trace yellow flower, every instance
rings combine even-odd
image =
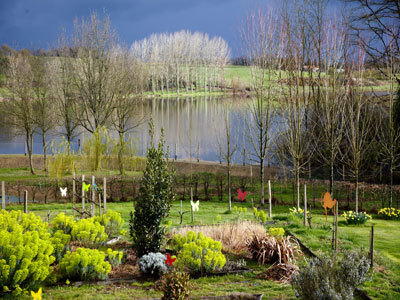
[[[31,295],[33,299],[34,300],[42,300],[42,288],[39,288],[38,292],[35,293],[34,291],[31,291]]]
[[[67,278],[66,283],[68,286],[70,283],[70,282]]]

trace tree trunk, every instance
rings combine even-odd
[[[355,208],[356,214],[358,214],[358,199],[359,201],[358,196],[359,198],[358,191],[358,184],[359,184],[358,180],[358,176],[356,176],[355,183],[355,200],[356,204],[355,202],[356,207]]]
[[[231,205],[232,207],[231,200],[231,177],[230,170],[231,172],[230,160],[228,160],[228,173],[227,171],[228,175],[228,195],[229,211],[231,211]]]
[[[260,162],[260,182],[261,188],[260,193],[260,202],[261,206],[264,206],[264,174],[264,159],[261,159]]]
[[[390,170],[390,188],[389,203],[389,207],[392,208],[393,194],[393,166],[391,163]]]
[[[298,167],[296,167],[296,179],[297,195],[297,211],[299,211],[300,207],[300,175],[300,171]]]
[[[46,133],[42,132],[42,141],[44,157],[44,171],[47,172],[47,147],[45,138],[45,134]]]
[[[29,165],[31,174],[33,175],[35,174],[33,166],[32,158],[33,146],[33,134],[27,133],[26,140],[28,153],[29,161]]]

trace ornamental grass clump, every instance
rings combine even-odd
[[[42,221],[40,217],[33,214],[24,214],[20,211],[12,211],[0,210],[0,217],[0,297],[9,296],[16,298],[26,293],[26,291],[35,290],[47,279],[52,272],[51,264],[55,261],[54,252],[54,247],[51,240],[51,235],[47,223]]]
[[[289,264],[293,263],[296,259],[297,255],[301,254],[300,248],[297,242],[294,238],[290,236],[286,237],[278,237],[266,235],[262,236],[256,235],[251,238],[247,239],[247,246],[250,253],[253,259],[257,260],[259,264],[272,264],[277,263],[282,264]]]
[[[223,268],[226,262],[226,258],[221,252],[222,247],[221,242],[215,241],[209,237],[205,237],[200,231],[197,235],[194,231],[190,231],[184,236],[179,234],[174,236],[172,239],[171,244],[172,249],[178,252],[177,259],[177,263],[178,265],[187,267],[192,273],[209,273]]]
[[[357,213],[352,211],[347,211],[349,212],[344,212],[342,216],[344,217],[346,223],[350,225],[351,224],[357,225],[366,223],[367,221],[372,219],[372,217],[366,213],[365,212],[361,212]]]
[[[150,253],[141,257],[138,262],[139,268],[141,272],[148,276],[158,278],[163,275],[168,271],[168,268],[166,262],[166,256],[161,253],[157,252],[158,253]]]
[[[111,270],[111,264],[107,261],[105,261],[107,255],[103,252],[95,249],[79,248],[74,252],[70,252],[69,250],[60,262],[60,271],[63,277],[72,280],[103,280],[107,279],[108,275]]]
[[[378,215],[382,217],[383,219],[392,220],[400,220],[400,211],[399,209],[391,208],[383,208],[378,211]]]
[[[353,299],[353,294],[356,287],[369,279],[368,274],[370,263],[366,255],[358,251],[348,251],[343,253],[343,258],[341,259],[334,253],[332,257],[326,256],[321,259],[315,258],[310,259],[307,265],[300,267],[299,273],[293,276],[291,283],[297,297],[301,299]]]
[[[264,226],[258,223],[249,221],[241,221],[243,222],[224,224],[204,226],[183,227],[174,228],[171,233],[176,234],[186,235],[189,231],[193,231],[197,233],[201,231],[204,235],[221,242],[224,251],[231,252],[238,255],[247,255],[248,253],[246,241],[247,238],[255,234],[261,235],[265,234],[265,230]]]

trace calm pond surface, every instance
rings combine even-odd
[[[243,151],[248,164],[250,144],[247,137],[248,127],[245,120],[251,124],[249,109],[250,100],[241,98],[201,97],[192,98],[145,99],[136,105],[140,117],[144,116],[145,120],[140,126],[129,132],[129,136],[133,138],[138,155],[144,155],[149,142],[148,127],[148,120],[153,116],[156,138],[160,138],[160,131],[163,127],[166,143],[169,148],[170,157],[174,158],[176,153],[177,159],[190,159],[190,154],[195,161],[199,153],[200,160],[211,161],[220,161],[220,148],[225,149],[226,144],[224,116],[228,110],[233,125],[232,130],[233,141],[237,146],[237,150],[234,156],[236,163],[243,163]],[[25,144],[23,136],[18,136],[13,128],[9,128],[0,121],[0,154],[24,154]],[[33,149],[35,154],[43,154],[41,135],[35,135]],[[89,137],[89,133],[83,133],[73,141],[73,149],[78,151],[78,143]],[[52,139],[61,140],[61,135],[55,130],[47,138],[49,145]]]

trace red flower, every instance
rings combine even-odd
[[[175,262],[176,258],[171,258],[170,254],[168,252],[167,256],[166,263],[165,261],[166,265],[173,266],[171,265]]]

